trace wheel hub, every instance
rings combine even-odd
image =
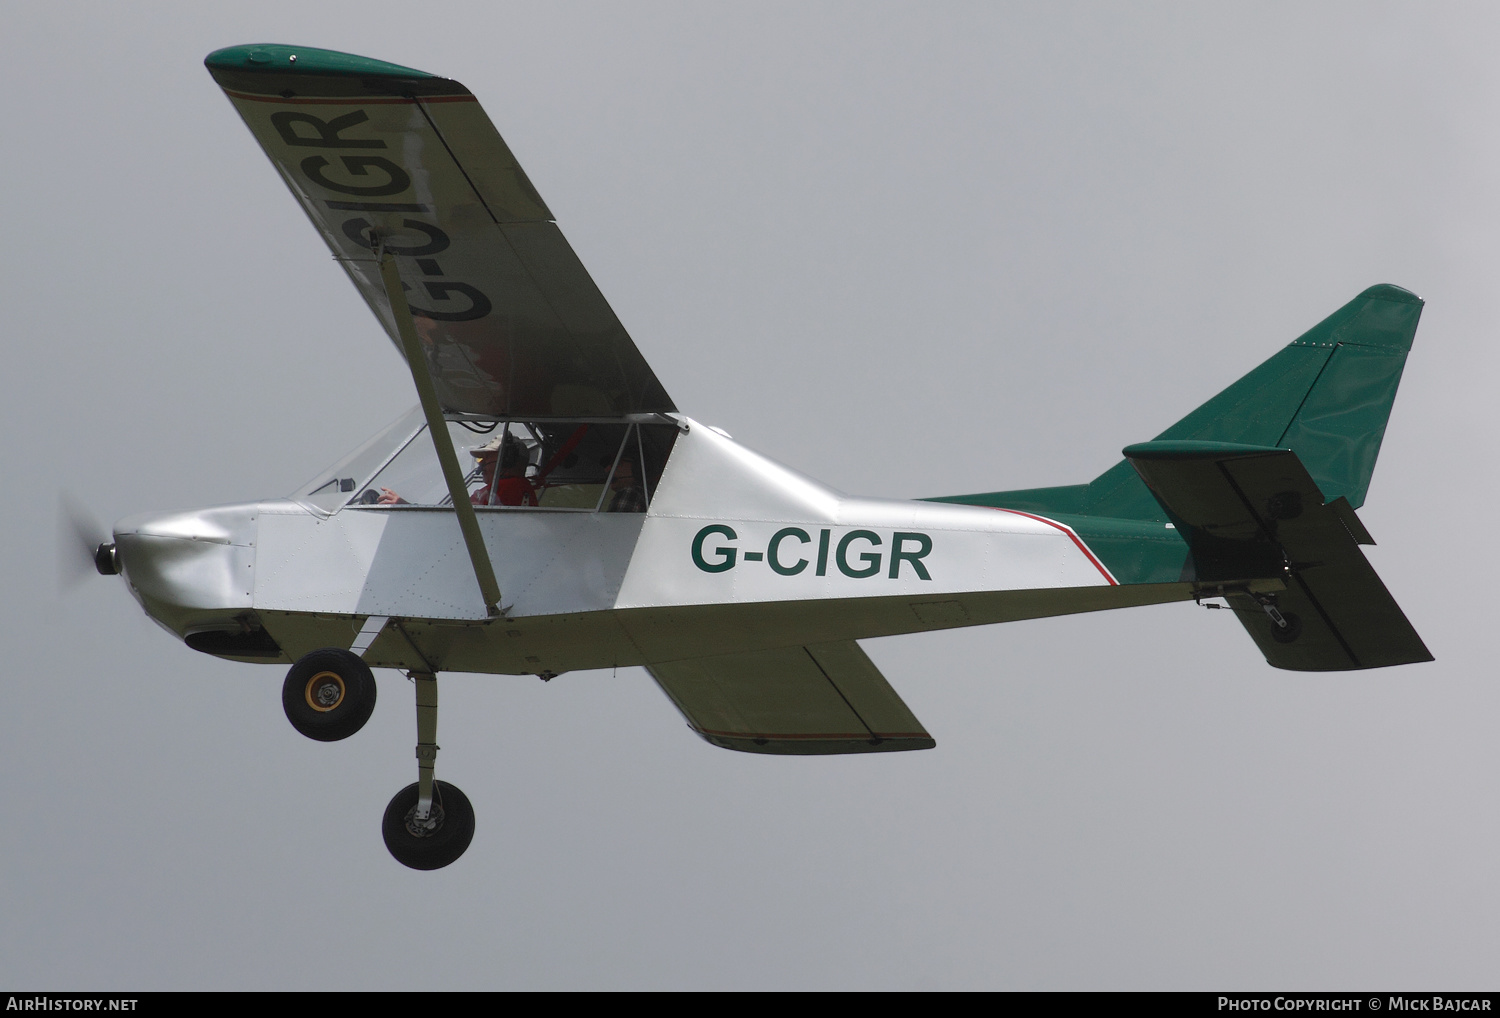
[[[417,806],[413,806],[407,813],[405,819],[405,826],[408,833],[414,838],[424,838],[434,835],[442,828],[444,816],[443,808],[438,802],[433,802],[427,820],[421,820],[417,819]]]
[[[316,711],[325,713],[338,707],[344,698],[346,691],[346,687],[343,678],[333,671],[322,671],[310,678],[306,686],[306,700],[309,707]]]

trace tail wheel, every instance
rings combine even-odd
[[[1280,643],[1289,644],[1296,641],[1303,631],[1302,621],[1298,615],[1287,611],[1283,616],[1286,623],[1285,628],[1273,624],[1270,631],[1273,639]]]
[[[382,833],[387,848],[397,861],[412,869],[433,870],[447,866],[459,858],[469,846],[474,834],[475,820],[472,806],[462,791],[447,782],[434,781],[434,794],[431,813],[426,822],[416,819],[419,786],[416,782],[398,792],[386,809],[382,824]]]
[[[371,670],[361,658],[347,650],[328,648],[311,652],[296,662],[289,671],[283,686],[283,706],[288,719],[296,730],[311,739],[328,742],[341,740],[354,734],[362,728],[373,712],[377,691]]]

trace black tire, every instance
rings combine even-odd
[[[289,671],[283,686],[283,707],[289,721],[298,732],[311,739],[327,742],[342,740],[358,732],[370,718],[376,703],[377,689],[371,670],[363,660],[349,651],[336,648],[327,648],[308,653],[296,662]]]
[[[1303,627],[1300,617],[1294,613],[1287,612],[1282,615],[1286,623],[1285,629],[1272,622],[1271,635],[1273,639],[1282,644],[1289,644],[1297,640],[1302,633]]]
[[[386,809],[382,824],[382,833],[386,846],[394,858],[405,866],[419,870],[435,870],[451,864],[465,852],[473,838],[475,823],[473,808],[464,793],[455,786],[442,781],[435,781],[433,809],[436,827],[419,836],[411,823],[418,799],[418,783],[413,783],[396,794]]]

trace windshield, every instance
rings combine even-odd
[[[418,406],[409,410],[394,422],[331,467],[321,472],[313,479],[297,489],[291,497],[295,500],[325,513],[335,512],[349,501],[355,491],[361,489],[390,458],[409,443],[419,430],[424,430],[422,409]]]

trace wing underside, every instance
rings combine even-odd
[[[746,752],[789,755],[816,755],[895,751],[933,748],[935,742],[855,641],[846,641],[695,659],[652,665],[648,670],[698,734],[713,745]]]
[[[316,49],[257,45],[216,51],[205,63],[399,350],[401,345],[375,257],[377,247],[394,255],[441,403],[446,411],[508,418],[606,417],[675,411],[666,393],[556,225],[550,213],[472,93],[455,81],[380,62]]]

